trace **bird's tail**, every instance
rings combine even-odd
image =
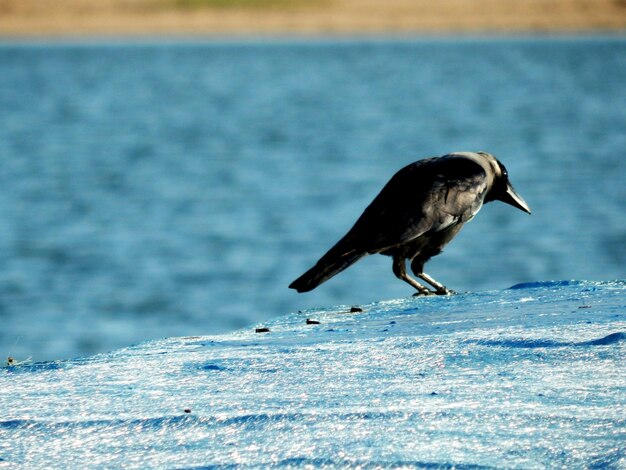
[[[311,291],[318,286],[335,275],[347,268],[368,253],[359,252],[353,250],[338,256],[332,248],[328,253],[323,256],[314,266],[297,279],[290,284],[289,288],[296,289],[299,293]]]

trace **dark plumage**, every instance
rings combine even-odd
[[[334,246],[308,271],[291,283],[289,287],[301,292],[310,291],[354,263],[365,255],[377,253],[393,257],[393,271],[395,275],[415,288],[420,295],[437,294],[445,295],[453,292],[423,272],[424,264],[432,257],[440,253],[445,245],[456,236],[464,224],[473,218],[485,202],[496,200],[505,202],[530,214],[529,206],[513,189],[504,166],[493,155],[483,152],[458,152],[439,157],[420,160],[405,167],[396,173],[366,209],[346,235]],[[415,275],[431,285],[435,290],[431,291],[406,273],[405,262],[408,258],[411,262],[411,269]]]

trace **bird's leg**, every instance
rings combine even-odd
[[[421,273],[417,276],[419,277],[434,287],[438,295],[452,295],[456,293],[449,289],[437,281],[426,273]]]
[[[396,276],[400,279],[406,282],[417,290],[416,295],[431,295],[434,293],[422,285],[412,278],[406,273],[405,258],[394,256],[393,261],[393,271]]]
[[[411,269],[415,275],[422,279],[435,288],[435,293],[438,295],[451,295],[455,293],[455,292],[447,288],[442,284],[438,282],[433,278],[427,274],[423,272],[423,268],[424,262],[419,259],[420,258],[415,258],[411,264]]]

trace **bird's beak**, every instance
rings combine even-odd
[[[507,182],[507,187],[504,195],[500,200],[515,207],[531,215],[531,211],[528,205],[525,201],[521,196],[517,194],[510,182]]]

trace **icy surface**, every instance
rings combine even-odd
[[[264,325],[270,332],[242,331],[224,336],[176,338],[153,342],[96,357],[60,362],[20,364],[0,369],[0,468],[193,468],[341,466],[443,468],[626,468],[626,283],[622,281],[604,283],[565,281],[520,285],[508,290],[429,298],[412,298],[361,306],[363,312],[350,312],[348,307],[294,313]],[[307,325],[306,318],[320,323]]]

